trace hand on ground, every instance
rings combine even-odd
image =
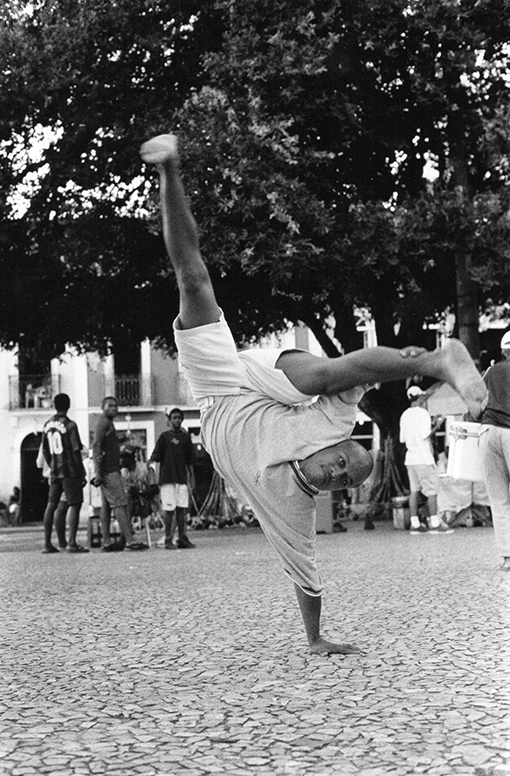
[[[310,647],[311,654],[325,655],[334,654],[357,654],[361,653],[361,649],[349,644],[337,644],[326,640],[321,637]]]
[[[162,164],[169,161],[178,161],[178,149],[177,136],[170,134],[159,135],[142,144],[140,151],[141,156],[143,161],[148,164]]]

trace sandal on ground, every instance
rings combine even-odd
[[[67,549],[68,552],[73,553],[88,553],[89,551],[88,549],[80,545],[75,545],[73,546],[69,546]]]

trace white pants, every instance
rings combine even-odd
[[[510,428],[506,428],[492,425],[483,425],[480,437],[480,447],[482,456],[485,482],[492,514],[497,550],[504,557],[510,558]]]
[[[221,311],[218,321],[191,329],[184,330],[179,328],[179,319],[174,320],[174,334],[179,353],[179,359],[182,371],[191,388],[194,398],[201,409],[207,408],[214,397],[233,395],[254,391],[284,404],[308,403],[312,397],[297,390],[282,370],[276,368],[276,363],[283,350],[271,348],[249,350],[238,353],[230,330]]]
[[[184,484],[162,484],[160,487],[160,494],[161,506],[164,511],[173,512],[177,507],[184,508],[188,508],[189,504],[189,495],[188,486]]]

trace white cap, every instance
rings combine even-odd
[[[424,391],[418,386],[413,385],[415,386],[410,386],[408,390],[407,391],[407,395],[408,399],[414,399],[424,394]]]
[[[506,349],[510,349],[510,330],[503,335],[503,336],[501,340],[501,350]]]

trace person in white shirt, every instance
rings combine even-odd
[[[411,522],[410,534],[431,533],[453,533],[453,529],[449,528],[438,516],[437,499],[440,481],[436,464],[434,458],[431,439],[432,429],[431,417],[423,405],[426,400],[426,395],[419,386],[414,385],[409,387],[407,394],[411,406],[403,412],[400,421],[400,441],[406,445],[405,465],[409,476],[410,491],[409,502]],[[430,529],[420,521],[418,508],[420,491],[427,499],[430,517]]]

